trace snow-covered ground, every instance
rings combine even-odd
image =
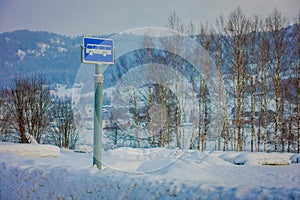
[[[0,199],[14,199],[74,199],[300,199],[300,162],[300,156],[296,154],[233,152],[207,152],[172,150],[162,148],[144,149],[120,148],[103,152],[103,169],[99,170],[92,166],[92,153],[81,153],[57,148],[49,145],[0,143]]]

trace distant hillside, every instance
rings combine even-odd
[[[76,73],[81,64],[80,57],[80,51],[81,37],[77,37],[73,38],[56,34],[45,32],[34,32],[26,30],[20,30],[18,31],[0,34],[0,85],[4,86],[9,85],[9,82],[15,77],[19,75],[39,74],[43,74],[47,79],[49,83],[62,83],[72,85],[74,81]]]
[[[13,78],[19,75],[41,74],[45,76],[49,84],[59,83],[71,86],[74,84],[76,75],[81,65],[81,49],[82,37],[69,37],[47,32],[42,32],[23,30],[18,30],[20,31],[8,32],[0,34],[0,88],[9,85]],[[297,35],[296,25],[286,27],[287,34],[286,38],[289,42],[288,54],[283,62],[287,63],[284,75],[288,77],[295,74],[290,70],[290,66],[297,62],[296,45]],[[124,36],[124,44],[130,45],[130,42],[134,42],[141,41],[141,36],[127,35],[129,36]],[[125,55],[129,67],[136,66],[135,64],[136,60],[132,54]],[[106,86],[112,86],[115,81],[115,78],[111,72],[108,72]],[[118,61],[115,64],[122,69],[124,62]],[[213,55],[214,53],[214,47],[208,51]],[[226,60],[224,66],[231,61]],[[229,51],[225,47],[224,52]],[[99,36],[103,38],[108,36]],[[224,73],[230,72],[225,70]]]

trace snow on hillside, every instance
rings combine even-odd
[[[103,170],[99,171],[92,164],[92,153],[78,153],[62,149],[55,157],[49,154],[47,158],[42,152],[52,150],[56,153],[57,148],[43,145],[0,143],[0,199],[112,199],[300,199],[300,164],[294,162],[300,160],[298,154],[231,152],[215,152],[183,151],[176,149],[171,150],[162,148],[144,149],[120,148],[103,152]],[[20,151],[39,152],[35,154],[20,155]],[[261,160],[268,161],[262,164]]]

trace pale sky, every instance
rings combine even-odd
[[[105,0],[8,0],[0,0],[0,33],[22,29],[46,31],[72,36],[87,35],[98,35],[121,32],[136,28],[149,27],[166,27],[168,17],[174,10],[178,15],[182,21],[187,22],[193,21],[195,25],[203,23],[213,24],[218,16],[222,14],[226,16],[234,9],[240,6],[244,13],[250,17],[257,15],[265,17],[274,11],[275,7],[290,21],[294,21],[300,9],[300,0]]]

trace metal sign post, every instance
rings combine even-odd
[[[93,164],[99,169],[101,169],[102,144],[102,101],[103,85],[104,79],[102,73],[102,64],[114,64],[114,56],[113,41],[109,39],[93,38],[87,37],[83,37],[82,53],[82,62],[89,64],[95,64],[95,68],[94,83],[95,81],[94,90],[94,121],[93,154]]]
[[[95,67],[95,71],[94,80],[95,84],[94,89],[95,93],[94,98],[95,105],[94,116],[94,132],[93,151],[93,165],[97,165],[95,166],[99,169],[101,169],[101,165],[102,145],[102,101],[103,85],[102,64],[96,64]]]

